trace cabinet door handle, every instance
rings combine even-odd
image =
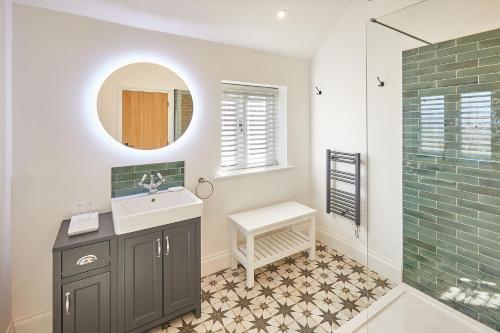
[[[76,266],[82,266],[93,263],[98,260],[97,256],[93,255],[86,255],[77,260]]]
[[[166,236],[166,244],[167,250],[165,255],[168,256],[170,251],[169,240],[169,236]]]
[[[65,295],[65,307],[66,315],[70,315],[70,292],[66,292]]]
[[[159,237],[157,240],[157,258],[160,258],[161,256],[161,240]]]

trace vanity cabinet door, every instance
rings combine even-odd
[[[153,321],[162,317],[163,313],[162,300],[163,291],[162,290],[162,232],[157,232],[139,236],[133,238],[125,239],[124,244],[124,274],[125,326],[126,331],[128,331]]]
[[[62,286],[62,333],[87,333],[91,332],[100,333],[110,333],[110,273],[108,272],[71,283],[66,284]]]
[[[200,279],[196,279],[196,228],[195,222],[181,226],[164,229],[164,316],[186,307],[195,304],[196,299],[195,294],[197,289],[195,283]]]

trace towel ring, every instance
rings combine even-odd
[[[211,197],[213,195],[214,191],[214,186],[210,181],[203,179],[205,178],[200,177],[198,180],[198,183],[196,187],[195,192],[196,196],[201,199],[207,199]],[[210,185],[211,189],[210,193],[209,195],[205,197],[201,197],[198,193],[198,189],[201,184],[204,184],[202,183],[207,183]]]

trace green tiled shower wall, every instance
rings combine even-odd
[[[500,332],[500,29],[498,29],[403,52],[403,222],[403,280],[408,284]]]
[[[115,167],[111,168],[111,194],[112,198],[148,192],[148,190],[138,184],[145,173],[148,175],[152,174],[156,175],[158,172],[164,177],[166,177],[166,182],[160,185],[159,190],[164,190],[170,187],[177,186],[184,186],[184,161],[178,161],[176,162],[170,162],[150,164]],[[149,176],[144,182],[149,183]],[[159,180],[157,176],[155,180]]]

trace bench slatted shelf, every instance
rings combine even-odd
[[[309,258],[314,260],[315,246],[315,210],[294,201],[289,201],[275,205],[235,214],[229,216],[231,223],[231,268],[236,269],[238,261],[247,269],[247,287],[251,288],[254,284],[254,270],[286,257],[305,250],[309,250]],[[308,222],[308,231],[307,235],[293,229],[294,224]],[[239,231],[245,235],[246,242],[238,245],[237,238]],[[254,237],[263,234],[267,234],[259,238]]]

